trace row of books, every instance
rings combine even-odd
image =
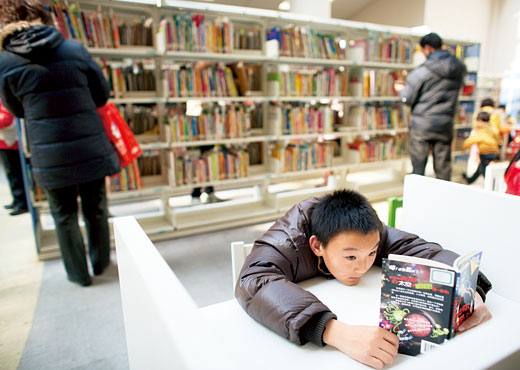
[[[165,86],[169,92],[170,97],[236,97],[239,95],[231,67],[220,64],[216,64],[201,68],[196,68],[191,65],[174,66],[164,71]]]
[[[80,9],[79,3],[60,0],[55,0],[51,3],[50,1],[44,1],[44,4],[52,19],[54,24],[67,39],[75,40],[88,47],[107,48],[119,48],[124,45],[153,46],[153,40],[152,19],[144,16],[133,20],[118,21],[117,17],[113,9],[104,12],[99,5],[97,10],[88,13]]]
[[[308,143],[302,142],[300,143],[291,143],[284,146],[280,144],[274,144],[271,150],[271,156],[276,172],[284,173],[289,172],[304,171],[312,169],[323,168],[332,166],[334,149],[332,143]]]
[[[125,191],[138,190],[142,189],[142,182],[140,173],[138,165],[138,160],[134,160],[128,167],[122,168],[120,172],[111,176],[106,177],[107,192],[120,192]]]
[[[237,146],[226,148],[222,148],[216,147],[211,150],[203,152],[199,149],[192,149],[180,148],[174,150],[175,182],[177,186],[243,178],[248,176],[249,166],[248,152],[243,147]]]
[[[201,14],[175,14],[170,17],[166,17],[161,20],[158,31],[158,40],[164,44],[160,47],[168,51],[202,52],[219,53],[230,53],[231,46],[230,23],[228,17],[217,17],[214,19],[207,19],[205,15]]]
[[[138,105],[128,104],[126,105],[118,105],[118,108],[134,135],[149,134],[157,134],[159,129],[158,124],[158,113],[156,105]]]
[[[404,155],[407,145],[406,135],[402,134],[398,134],[396,135],[384,135],[367,140],[360,139],[348,144],[349,156],[348,154],[349,160],[355,163],[366,163],[397,159]]]
[[[349,95],[354,96],[372,97],[383,96],[396,96],[397,94],[394,88],[394,82],[397,80],[405,80],[405,71],[377,69],[368,69],[354,68],[350,70],[349,79]]]
[[[234,50],[262,50],[261,41],[261,30],[257,27],[252,28],[248,27],[239,27],[235,25],[233,33],[234,43]]]
[[[222,105],[216,104],[212,104],[204,107],[198,116],[191,116],[186,114],[186,106],[183,104],[178,104],[167,106],[165,114],[165,123],[169,125],[173,142],[178,142],[245,137],[251,135],[251,116],[255,106],[249,106],[239,103]]]
[[[283,135],[312,134],[332,132],[333,120],[333,112],[329,105],[313,105],[306,103],[295,103],[291,104],[270,104],[268,114],[268,124],[275,133],[279,132]]]
[[[309,68],[286,72],[274,71],[269,73],[267,77],[269,83],[279,84],[273,88],[269,90],[276,96],[346,96],[348,92],[347,87],[348,76],[345,70],[330,68],[318,70]]]
[[[106,58],[101,61],[98,61],[105,77],[109,82],[111,93],[111,97],[116,98],[121,98],[125,97],[127,92],[140,91],[156,91],[156,83],[154,65],[147,61],[145,65],[142,61],[136,61],[132,64],[129,65],[115,62],[107,63]]]
[[[388,36],[375,33],[371,33],[367,39],[350,40],[347,53],[348,59],[357,62],[371,61],[372,62],[397,63],[411,63],[414,49],[411,42],[408,40],[400,38],[397,36]]]
[[[364,105],[358,104],[349,106],[345,115],[344,121],[346,126],[361,130],[393,129],[410,127],[411,113],[409,107],[403,104],[397,103],[396,104],[388,105],[368,104]]]
[[[162,174],[160,151],[159,149],[150,149],[148,150],[143,150],[143,153],[137,158],[138,164],[138,168],[139,172],[142,177],[147,176],[156,176]]]
[[[345,48],[340,47],[340,38],[332,34],[323,34],[312,30],[310,26],[298,26],[290,25],[282,27],[274,27],[268,30],[267,40],[277,40],[279,44],[279,55],[286,57],[316,58],[325,59],[345,59]]]

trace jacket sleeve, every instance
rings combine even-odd
[[[0,96],[3,106],[11,113],[15,116],[20,118],[24,118],[24,110],[22,104],[14,94],[10,88],[9,83],[7,76],[2,76],[2,80],[0,82]]]
[[[382,258],[387,258],[389,254],[394,254],[414,256],[433,260],[447,264],[452,265],[454,261],[459,255],[451,251],[443,249],[439,244],[425,241],[416,235],[399,230],[386,226],[381,233],[380,245],[376,259],[376,264],[381,266],[382,262]],[[477,284],[477,291],[485,301],[486,294],[493,286],[482,272],[479,272]]]
[[[406,85],[399,93],[399,97],[402,102],[412,107],[414,106],[420,93],[423,83],[426,72],[424,67],[419,67],[411,72],[406,81]]]
[[[93,99],[97,107],[105,105],[109,97],[110,90],[109,85],[100,68],[87,51],[83,47],[82,49],[83,57],[87,65],[87,75],[90,92]]]
[[[326,322],[336,316],[311,293],[298,286],[294,281],[295,277],[293,272],[297,268],[292,260],[283,255],[273,246],[257,240],[253,250],[246,260],[239,277],[235,292],[237,300],[248,314],[254,319],[275,332],[294,343],[300,345],[306,342],[300,338],[300,330],[314,315],[321,314],[314,319],[321,322],[322,328],[317,329],[320,340],[323,333]],[[310,331],[316,331],[316,325],[311,329],[307,327]]]

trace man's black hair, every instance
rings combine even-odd
[[[312,212],[311,217],[311,231],[323,245],[325,248],[333,237],[343,232],[357,232],[364,235],[381,230],[383,226],[376,213],[366,198],[362,195],[355,191],[349,190],[338,190],[325,196],[317,203]]]
[[[479,121],[489,122],[490,120],[490,114],[487,112],[479,112],[477,115],[476,120]]]
[[[486,98],[481,101],[481,108],[484,107],[488,106],[493,107],[495,106],[493,99],[489,98]]]
[[[440,36],[436,33],[429,33],[421,38],[420,43],[421,47],[423,48],[427,45],[428,45],[437,50],[441,48],[443,43],[443,42]]]
[[[506,110],[506,105],[502,104],[501,103],[498,107],[499,109],[503,109]]]

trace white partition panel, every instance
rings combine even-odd
[[[123,217],[114,220],[114,227],[122,302],[130,370],[152,369],[177,370],[211,368],[208,359],[212,358],[209,334],[203,334],[205,325],[194,302],[178,279],[133,217]]]
[[[402,229],[416,234],[429,241],[440,243],[443,247],[461,254],[476,249],[483,249],[481,269],[492,282],[494,292],[520,303],[520,290],[517,285],[515,276],[520,258],[520,240],[519,233],[520,197],[481,189],[460,184],[416,175],[407,175],[405,179],[403,202],[403,210]]]

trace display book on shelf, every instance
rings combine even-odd
[[[177,3],[172,7],[123,2],[96,2],[87,0],[77,3],[47,2],[58,27],[66,37],[82,42],[97,59],[111,85],[113,101],[118,104],[145,150],[137,165],[143,188],[131,184],[136,175],[123,172],[110,186],[110,202],[143,200],[147,197],[161,198],[164,214],[153,219],[140,221],[152,238],[156,237],[151,228],[164,238],[190,232],[195,225],[216,228],[274,218],[302,197],[322,194],[331,188],[325,186],[302,189],[273,193],[269,191],[276,184],[294,180],[303,185],[309,177],[319,180],[324,173],[333,171],[328,185],[347,186],[346,173],[352,171],[391,167],[396,169],[398,184],[403,173],[409,112],[400,104],[392,87],[394,79],[401,78],[412,68],[413,49],[419,37],[404,29],[394,29],[375,26],[367,32],[366,25],[353,22],[303,22],[287,14],[268,12],[258,16],[234,13],[209,5],[202,11],[188,3]],[[188,194],[195,186],[216,185],[220,189],[248,186],[258,183],[261,187],[249,201],[232,201],[204,206],[170,210],[168,197],[175,194]],[[400,185],[389,190],[367,195],[383,197],[400,192]],[[273,42],[278,45],[277,54],[271,54]]]

